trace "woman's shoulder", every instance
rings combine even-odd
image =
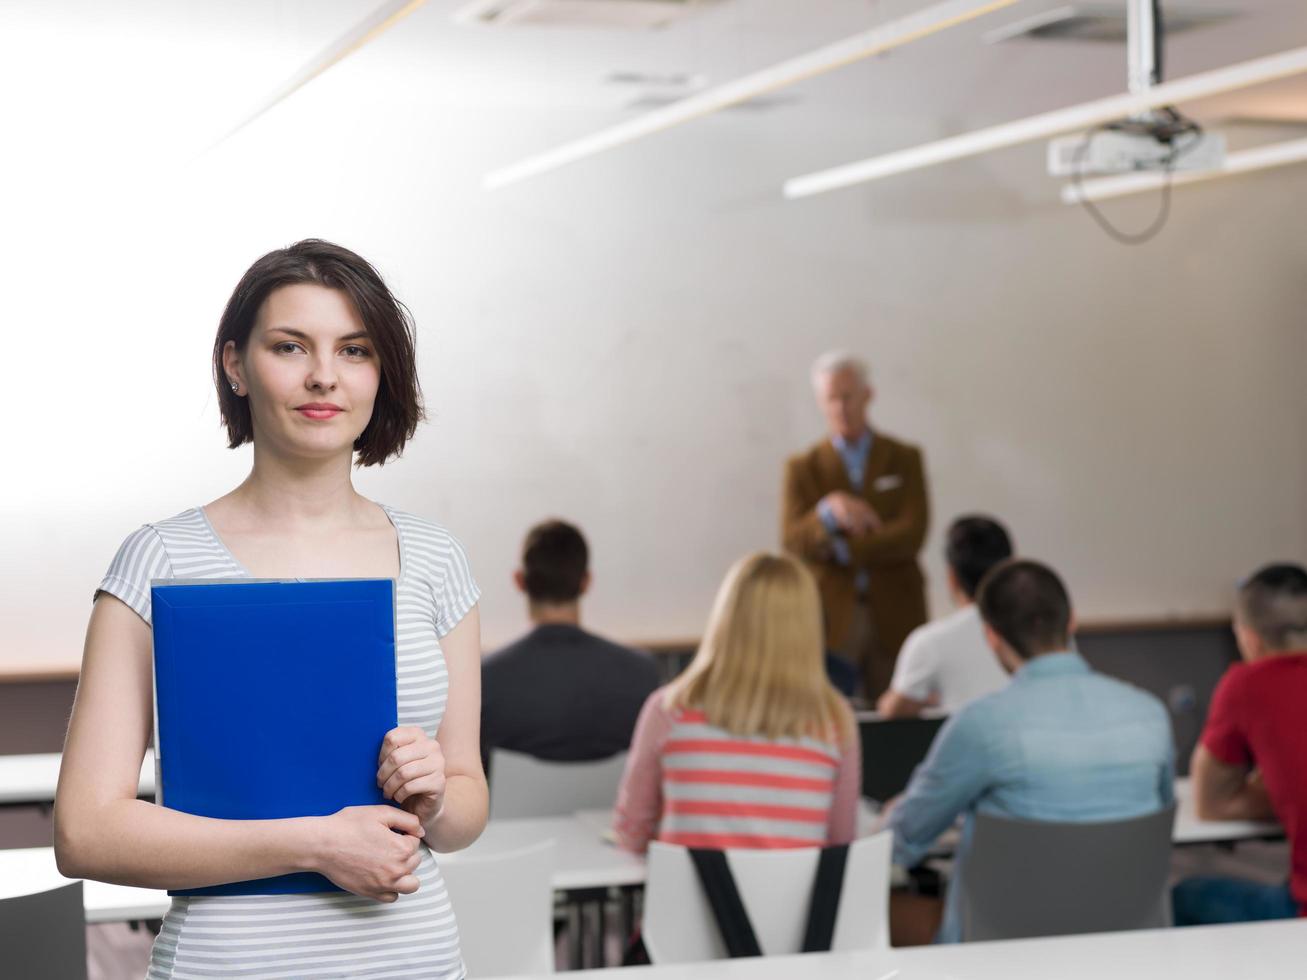
[[[437,634],[442,636],[454,627],[479,600],[480,592],[475,580],[467,553],[461,542],[442,524],[384,504],[379,504],[397,529],[401,542],[404,579],[424,584],[434,598],[437,610]]]
[[[394,524],[405,535],[407,544],[414,549],[437,553],[447,553],[454,550],[464,550],[461,542],[444,524],[386,504],[379,504]]]
[[[166,550],[175,543],[204,534],[206,529],[203,516],[198,507],[193,507],[169,517],[148,522],[139,526],[127,534],[123,540],[120,549],[133,550],[144,548],[160,547]]]

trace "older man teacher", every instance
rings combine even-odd
[[[817,577],[825,615],[828,646],[859,666],[864,697],[874,700],[888,687],[899,648],[908,634],[927,619],[923,577],[917,558],[927,531],[928,507],[921,450],[870,428],[867,412],[874,394],[864,362],[849,353],[830,352],[817,359],[812,368],[812,384],[829,432],[826,437],[786,462],[782,512],[783,546],[803,559]]]

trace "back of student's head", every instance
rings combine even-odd
[[[954,520],[947,533],[946,559],[959,587],[967,598],[974,599],[981,580],[991,568],[1012,556],[1013,550],[1010,538],[1006,530],[998,521],[984,515],[965,515]]]
[[[1307,650],[1307,572],[1301,566],[1285,563],[1264,566],[1243,582],[1239,589],[1236,606],[1236,620],[1255,633],[1268,651]]]
[[[524,543],[522,557],[524,587],[531,601],[536,603],[556,605],[576,601],[583,591],[588,572],[588,548],[585,538],[576,527],[564,521],[555,519],[543,522],[531,528]]]
[[[1049,567],[1033,560],[1007,560],[994,567],[982,580],[975,597],[982,620],[1023,660],[1042,653],[1068,649],[1071,608],[1068,592],[1057,574]]]
[[[779,737],[809,735],[825,739],[844,738],[850,715],[839,693],[831,686],[825,672],[821,604],[815,580],[801,562],[788,555],[757,552],[740,560],[729,570],[717,594],[703,640],[692,663],[670,688],[670,705],[702,709],[709,723],[737,734]]]

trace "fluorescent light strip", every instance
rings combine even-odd
[[[787,180],[782,188],[786,198],[799,198],[1032,141],[1075,130],[1085,130],[1156,107],[1195,100],[1307,72],[1307,46],[1161,84],[1142,92],[1118,95],[984,129]]]
[[[563,166],[614,147],[669,128],[797,82],[898,47],[1014,4],[1019,0],[947,0],[920,11],[738,79],[708,91],[682,99],[666,107],[488,173],[482,180],[483,189],[492,190]]]
[[[1171,176],[1171,185],[1176,186],[1307,162],[1307,138],[1273,144],[1229,154],[1221,167],[1208,170],[1175,172]],[[1165,182],[1165,174],[1150,172],[1084,181],[1078,188],[1073,184],[1062,188],[1062,201],[1067,204],[1078,204],[1085,200],[1094,201],[1123,196],[1161,188]]]
[[[250,124],[323,73],[388,30],[405,17],[425,4],[428,0],[390,0],[344,34],[303,67],[254,110],[213,144],[218,145]]]

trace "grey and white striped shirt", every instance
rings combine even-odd
[[[147,980],[232,977],[289,980],[296,978],[434,978],[456,980],[465,976],[455,919],[436,861],[425,845],[417,873],[420,889],[390,905],[343,893],[293,895],[176,897],[154,945]],[[399,536],[400,572],[396,587],[398,724],[418,726],[434,737],[447,704],[448,677],[439,642],[471,609],[480,597],[464,550],[457,540],[439,525],[382,505]],[[149,585],[154,578],[229,578],[249,575],[221,541],[201,508],[193,508],[169,519],[141,527],[124,541],[98,589],[116,596],[151,624]]]

